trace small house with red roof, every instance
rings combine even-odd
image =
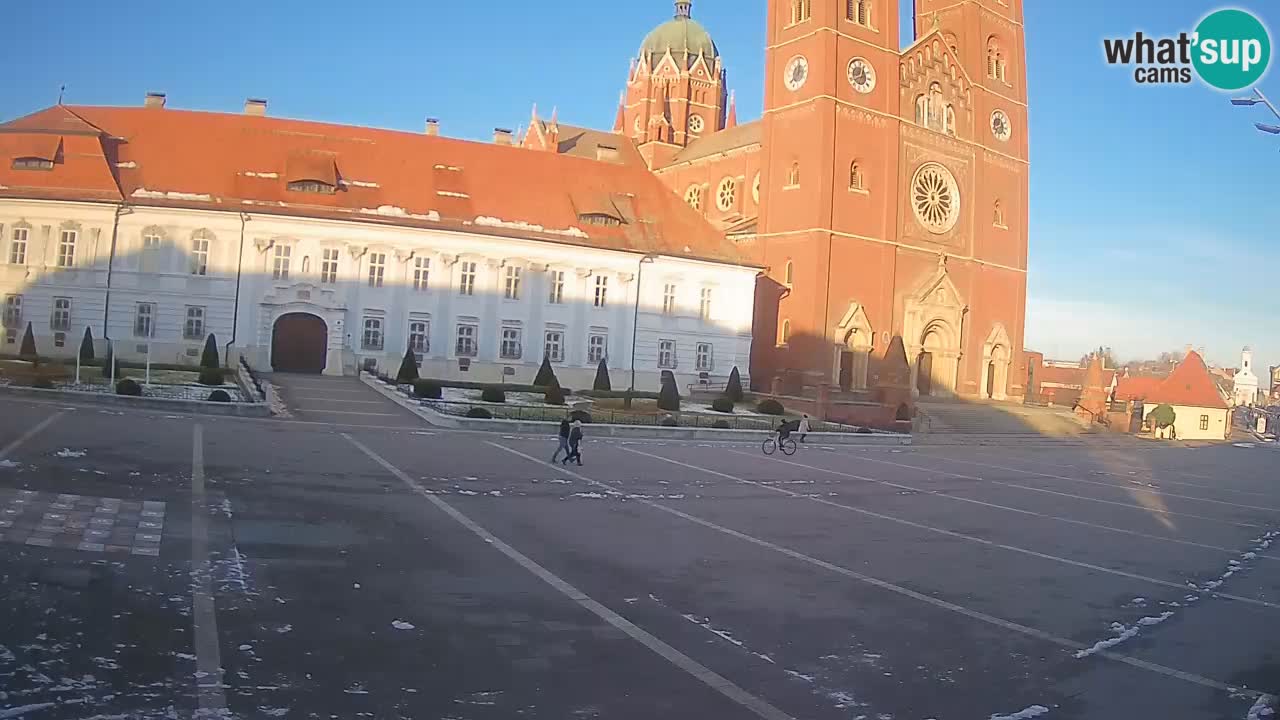
[[[1170,405],[1174,410],[1176,418],[1170,435],[1181,440],[1223,440],[1229,435],[1231,424],[1230,417],[1231,407],[1227,399],[1219,389],[1199,352],[1190,351],[1169,376],[1163,378],[1144,376],[1119,378],[1115,393],[1116,401],[1137,401],[1142,403],[1144,422],[1148,420],[1152,412],[1161,405]]]

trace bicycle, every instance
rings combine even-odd
[[[797,444],[792,438],[788,437],[784,439],[780,442],[773,437],[769,437],[764,440],[762,444],[762,452],[766,455],[771,456],[780,448],[784,455],[791,456],[797,452]]]

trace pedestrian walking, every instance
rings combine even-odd
[[[571,426],[568,439],[569,447],[569,453],[561,463],[566,465],[571,460],[576,461],[577,465],[582,466],[581,447],[581,442],[583,438],[583,427],[580,420],[574,420]]]
[[[558,445],[557,449],[553,455],[552,462],[557,462],[562,451],[564,452],[566,458],[570,455],[571,451],[569,440],[571,432],[571,426],[567,415],[560,423],[558,433]]]
[[[810,422],[808,414],[804,414],[798,427],[799,439],[799,443],[805,443],[806,434],[810,432]]]

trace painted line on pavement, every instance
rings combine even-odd
[[[303,408],[299,407],[293,409],[300,412],[311,412],[320,414],[337,415],[372,416],[383,417],[393,417],[399,415],[395,413],[377,413],[367,412],[341,411],[317,408]]]
[[[346,433],[342,433],[343,437],[422,497],[519,565],[576,603],[714,690],[765,720],[795,720],[791,716],[750,693],[622,617],[503,541],[437,496],[428,492],[416,481],[372,450]],[[494,443],[488,443],[505,450],[509,449]]]
[[[1141,510],[1148,513],[1178,517],[1184,517],[1220,523],[1233,526],[1254,529],[1266,529],[1265,525],[1235,521],[1222,518],[1147,507],[1141,505],[1084,496],[1011,482],[957,473],[936,468],[916,466],[867,457],[862,457],[864,461],[877,463],[945,476],[971,480],[1092,502]]]
[[[936,459],[946,462],[954,462],[1008,471],[1035,477],[1043,477],[1125,490],[1133,489],[1113,483],[1102,482],[1042,472],[949,457],[940,457]],[[1280,508],[1249,505],[1213,499],[1163,492],[1157,489],[1147,488],[1138,489],[1160,496],[1222,505],[1263,512],[1280,513]]]
[[[192,515],[192,572],[195,581],[193,589],[193,616],[194,646],[196,657],[197,698],[200,717],[228,717],[223,686],[223,671],[220,655],[215,605],[212,589],[212,564],[209,552],[208,525],[208,508],[206,499],[203,451],[203,427],[198,422],[193,428],[192,489],[191,505]]]
[[[1222,552],[1235,556],[1241,555],[1239,550],[1220,546],[1139,532],[1070,518],[1046,514],[1020,508],[992,503],[936,490],[897,483],[778,458],[774,458],[777,462],[843,477],[960,502],[1051,520],[1152,540]],[[756,454],[725,448],[729,452],[755,458]],[[1280,561],[1280,556],[1260,554],[1259,558]]]
[[[781,545],[749,535],[684,512],[652,500],[636,499],[631,502],[637,502],[707,528],[895,594],[915,600],[994,626],[1051,643],[1074,652],[1089,648],[1084,644],[1024,625],[993,616],[911,590],[805,554]],[[1255,691],[1239,689],[1219,681],[1107,650],[1102,650],[1092,655],[1215,690],[1247,694],[1252,698],[1261,694]],[[493,446],[586,483],[617,493],[624,493],[621,489],[494,442],[488,442]]]
[[[29,440],[46,429],[64,415],[64,412],[56,412],[34,426],[0,450],[0,460],[4,459],[12,452]]]
[[[294,400],[300,402],[323,402],[349,404],[358,404],[381,405],[386,403],[381,400],[375,401],[371,400],[365,401],[336,398],[310,397],[295,397]]]
[[[1184,583],[1174,582],[1079,561],[1002,543],[892,516],[803,494],[684,462],[628,448],[621,448],[626,451],[745,484],[756,486],[798,499],[802,499],[922,530],[942,535],[1049,561],[1156,585],[1177,589],[1185,593],[1189,587]],[[1212,593],[1216,596],[1248,604],[1280,610],[1280,604],[1224,593]]]

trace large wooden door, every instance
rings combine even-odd
[[[922,352],[918,359],[917,376],[917,388],[921,397],[926,397],[931,396],[932,392],[933,370],[933,357],[931,352]]]
[[[841,390],[847,392],[851,390],[853,386],[854,364],[854,353],[846,351],[840,352],[839,367],[839,386]]]
[[[995,397],[997,379],[996,381],[996,363],[993,361],[988,363],[987,367],[986,388],[986,397],[991,398]]]
[[[320,317],[306,313],[292,313],[281,316],[276,322],[273,330],[272,347],[272,367],[274,371],[319,374],[325,369],[327,349],[327,325]]]

